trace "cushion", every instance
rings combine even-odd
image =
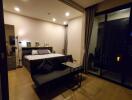
[[[51,53],[50,50],[46,49],[41,49],[43,50],[38,50],[38,54],[42,55],[43,54],[50,54]]]
[[[36,50],[32,50],[32,55],[38,55],[38,51]]]

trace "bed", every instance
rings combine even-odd
[[[22,48],[22,62],[23,66],[25,66],[31,74],[35,74],[36,73],[38,68],[41,64],[46,62],[51,64],[51,63],[55,65],[70,61],[71,62],[73,61],[72,56],[73,55],[66,55],[55,53],[53,53],[53,48],[51,47],[33,47],[29,48]],[[32,50],[48,50],[52,53],[47,54],[43,54],[39,55],[41,54],[32,55]]]
[[[70,77],[81,72],[81,69],[77,69],[73,71],[71,71],[72,68],[64,64],[66,62],[73,62],[72,55],[65,55],[61,54],[53,53],[53,48],[51,47],[37,47],[33,48],[33,47],[31,48],[22,48],[22,62],[23,64],[28,70],[31,74],[31,76],[33,80],[34,81],[36,86],[39,87],[45,84],[49,84],[56,80],[69,76]],[[47,54],[38,55],[36,54],[37,55],[32,55],[32,50],[48,50],[46,49],[50,50],[51,53]]]

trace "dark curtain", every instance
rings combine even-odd
[[[83,58],[83,62],[84,72],[86,72],[88,68],[88,60],[89,48],[90,40],[92,32],[93,24],[95,15],[96,7],[97,6],[93,6],[88,8],[85,10],[86,18],[86,19],[85,23],[86,21],[85,26],[85,35],[84,48],[85,50]]]

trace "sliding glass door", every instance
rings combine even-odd
[[[89,64],[88,71],[91,73],[98,75],[100,75],[100,71],[101,63],[100,59],[101,59],[102,50],[101,46],[102,48],[102,39],[104,31],[104,25],[105,19],[105,15],[103,15],[95,17],[94,21],[94,25],[92,26],[94,26],[92,32],[90,43],[89,50],[89,57],[88,61],[89,59]]]
[[[126,8],[128,9],[124,9],[112,12],[107,14],[107,19],[105,29],[103,45],[103,56],[102,73],[102,77],[109,79],[116,82],[121,83],[123,81],[122,76],[124,68],[126,67],[124,63],[125,63],[125,59],[127,55],[127,40],[129,24],[130,12],[130,8]]]
[[[113,10],[107,12],[107,11],[95,17],[91,39],[90,43],[89,52],[89,65],[88,72],[97,75],[101,77],[121,84],[127,86],[131,86],[132,88],[132,67],[131,69],[132,63],[132,26],[132,14],[131,5],[126,6],[121,8],[119,7],[117,11],[117,9]]]
[[[131,7],[131,11],[129,12],[131,12],[129,20],[129,27],[128,32],[129,30],[128,35],[127,47],[128,45],[127,50],[128,55],[126,59],[127,63],[127,66],[125,70],[124,71],[124,84],[127,86],[132,87],[132,5]]]

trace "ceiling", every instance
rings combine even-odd
[[[67,20],[72,19],[74,18],[82,15],[82,13],[75,9],[63,3],[58,0],[3,0],[4,4],[4,10],[7,11],[15,13],[26,16],[39,19],[48,21],[52,22],[52,18],[56,18],[56,22],[53,23],[62,24],[62,26],[64,21],[69,21]],[[20,8],[20,12],[16,12],[14,9],[15,5],[16,6]],[[69,12],[70,14],[70,16],[68,17],[65,16],[65,12]]]
[[[72,0],[81,6],[85,8],[86,8],[93,5],[101,2],[105,0]]]
[[[68,22],[68,20],[78,17],[83,15],[83,13],[75,9],[74,8],[67,5],[62,2],[61,2],[58,0],[3,0],[4,6],[4,10],[7,11],[15,13],[26,16],[34,18],[43,20],[53,22],[52,19],[55,18],[56,18],[56,22],[53,23],[55,23],[63,25],[64,21]],[[105,0],[71,0],[73,1],[80,5],[84,8],[86,8],[87,7],[101,2]],[[20,8],[20,12],[16,12],[14,9],[15,5],[16,6]],[[70,16],[68,17],[65,16],[65,12],[69,12],[70,14]]]

